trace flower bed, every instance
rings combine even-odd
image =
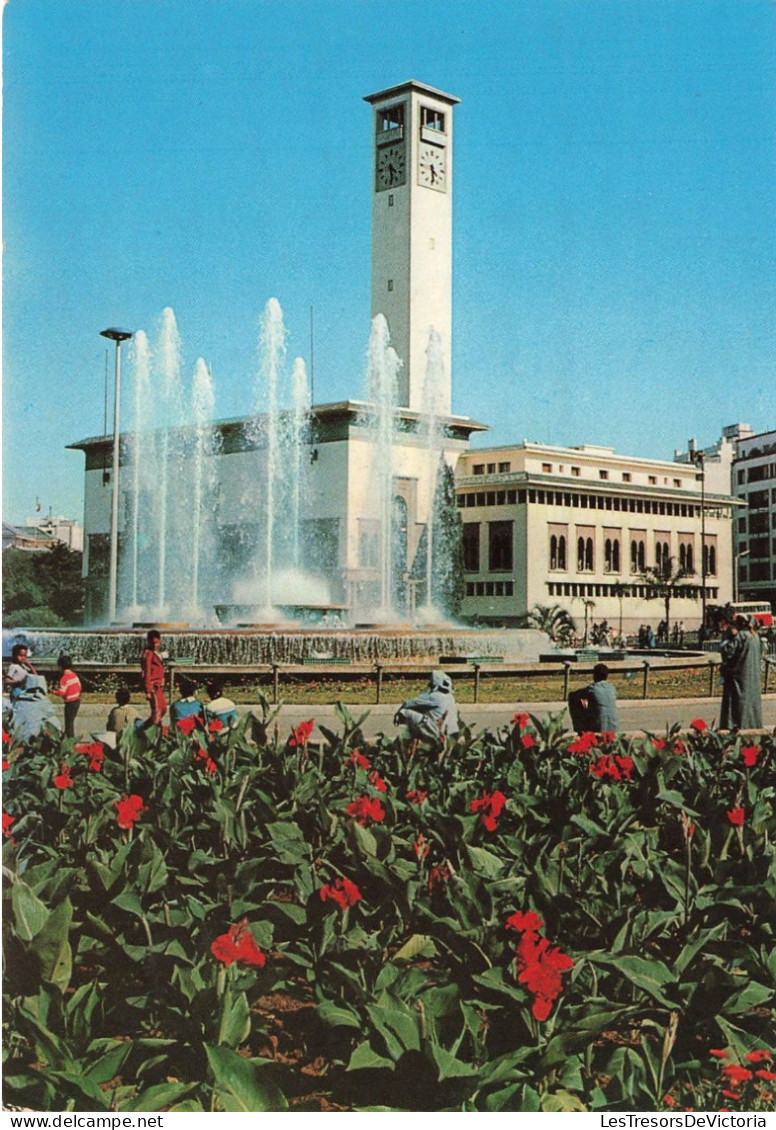
[[[38,1110],[425,1110],[454,1111],[774,1109],[774,838],[774,741],[717,735],[699,722],[681,739],[676,732],[629,741],[610,735],[570,735],[557,717],[544,722],[522,714],[503,732],[464,732],[440,755],[397,738],[365,744],[358,722],[340,707],[341,730],[313,749],[310,723],[278,736],[267,704],[258,745],[245,728],[125,734],[119,751],[45,734],[23,748],[4,738],[4,1101]]]

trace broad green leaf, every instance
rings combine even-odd
[[[288,1104],[281,1091],[273,1084],[262,1080],[259,1067],[230,1049],[205,1045],[205,1049],[215,1082],[215,1096],[220,1109],[230,1113],[247,1112],[276,1112],[288,1110]]]
[[[433,1058],[439,1073],[438,1078],[440,1082],[449,1078],[467,1077],[479,1074],[479,1069],[475,1064],[462,1061],[441,1046],[431,1043],[428,1050]]]
[[[164,1083],[150,1086],[140,1091],[137,1095],[127,1102],[120,1105],[119,1110],[141,1112],[159,1111],[167,1108],[185,1109],[177,1105],[180,1100],[195,1092],[199,1083]],[[194,1109],[202,1109],[201,1105],[197,1105]]]
[[[475,871],[485,875],[490,878],[495,878],[504,870],[505,864],[503,860],[493,853],[481,847],[467,846],[466,848],[467,854]]]
[[[112,904],[140,918],[144,917],[144,911],[139,898],[133,891],[125,890],[112,900]]]
[[[360,1017],[354,1012],[331,1001],[323,1001],[316,1007],[316,1013],[320,1020],[331,1027],[350,1027],[361,1031],[362,1025]]]
[[[541,1101],[541,1109],[545,1112],[586,1112],[588,1109],[577,1095],[571,1093],[565,1090],[559,1090],[553,1093],[543,1095]]]
[[[611,955],[591,953],[586,955],[586,959],[593,963],[611,967],[623,975],[631,984],[643,990],[651,997],[667,1007],[675,1007],[676,1003],[662,992],[663,987],[674,981],[674,975],[662,961],[655,959],[649,959],[634,955]]]
[[[242,993],[235,994],[228,988],[224,994],[221,1004],[222,1011],[219,1029],[219,1044],[236,1049],[246,1040],[250,1031],[250,1015],[246,994]]]
[[[17,878],[12,888],[11,899],[13,914],[13,922],[16,932],[23,941],[28,942],[34,938],[48,919],[50,911],[47,906],[36,897],[26,883]]]
[[[123,1041],[101,1055],[92,1063],[84,1073],[85,1077],[95,1084],[101,1084],[107,1082],[119,1074],[122,1066],[132,1048],[132,1043]]]
[[[381,1068],[394,1069],[393,1061],[380,1055],[373,1050],[368,1041],[359,1044],[351,1056],[345,1071]]]
[[[39,962],[43,979],[54,984],[63,992],[69,984],[72,970],[72,953],[68,937],[73,911],[69,899],[65,899],[51,913],[42,929],[36,934],[30,949]]]
[[[418,957],[429,958],[436,955],[437,949],[433,940],[428,935],[420,934],[413,934],[408,940],[393,956],[393,961],[411,961]]]

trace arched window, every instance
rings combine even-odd
[[[619,540],[615,539],[612,544],[612,568],[614,572],[620,572],[620,547]]]
[[[579,537],[577,543],[577,571],[584,571],[585,565],[585,542],[583,537]]]
[[[558,568],[558,538],[553,534],[550,539],[550,569],[554,570]]]
[[[588,538],[585,543],[585,570],[593,572],[594,567],[593,548],[593,542],[592,538]]]
[[[641,573],[646,569],[646,562],[645,545],[644,541],[638,541],[638,568]]]
[[[638,546],[636,541],[632,539],[630,547],[630,565],[631,573],[635,574],[638,570]]]
[[[670,565],[669,548],[668,543],[664,542],[662,548],[662,554],[661,567],[664,574],[668,574],[670,570]]]
[[[558,540],[558,568],[566,570],[566,540],[565,536],[561,535]]]
[[[694,572],[693,548],[691,545],[687,545],[686,550],[686,568],[688,572]]]
[[[686,568],[686,548],[684,544],[681,544],[679,548],[679,562],[681,570]]]
[[[612,541],[608,537],[605,541],[605,547],[604,570],[607,573],[612,571]]]

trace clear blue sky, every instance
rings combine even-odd
[[[270,296],[279,298],[290,334],[289,353],[309,358],[309,308],[315,309],[315,395],[318,402],[361,396],[369,324],[371,117],[363,96],[412,77],[460,97],[455,123],[453,403],[456,411],[492,425],[488,444],[528,439],[609,445],[629,454],[667,458],[691,436],[709,444],[726,424],[744,419],[758,431],[776,426],[776,6],[766,0],[181,0],[10,0],[3,13],[4,119],[4,515],[13,522],[33,514],[36,496],[46,512],[81,518],[83,458],[65,445],[103,430],[104,327],[144,328],[152,339],[162,308],[173,307],[181,330],[186,379],[201,355],[212,368],[220,419],[250,413],[260,314]]]

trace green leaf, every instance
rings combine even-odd
[[[361,1030],[362,1024],[360,1017],[354,1012],[331,1001],[323,1001],[316,1007],[316,1013],[320,1020],[331,1027],[348,1027]]]
[[[373,1050],[368,1041],[364,1041],[354,1049],[345,1071],[381,1068],[394,1069],[393,1061],[380,1055]]]
[[[408,940],[393,956],[393,961],[411,961],[417,957],[430,958],[436,955],[438,951],[432,938],[424,934],[413,934]]]
[[[122,1042],[106,1051],[93,1062],[84,1073],[85,1078],[96,1084],[106,1083],[120,1073],[120,1069],[132,1048],[131,1042]],[[103,1044],[103,1040],[98,1043]]]
[[[472,865],[473,870],[478,873],[483,874],[489,878],[495,878],[503,871],[505,864],[498,856],[481,847],[467,846],[466,850]]]
[[[475,1064],[465,1062],[459,1059],[440,1045],[430,1044],[429,1051],[439,1071],[438,1078],[440,1082],[449,1078],[459,1078],[468,1077],[479,1074],[479,1069]]]
[[[676,1007],[676,1002],[667,997],[662,991],[663,986],[675,981],[674,975],[662,961],[655,959],[649,959],[634,955],[613,955],[590,953],[585,956],[590,962],[612,967],[624,976],[630,983],[646,992],[651,997],[667,1007]]]
[[[222,1008],[221,1021],[219,1029],[219,1044],[236,1049],[246,1040],[250,1031],[250,1016],[246,993],[233,994],[231,990],[226,989],[222,1001]]]
[[[65,899],[51,913],[42,929],[36,935],[30,949],[39,962],[43,979],[52,983],[63,992],[68,986],[72,971],[72,953],[68,937],[73,911],[69,900]]]
[[[192,1094],[200,1084],[193,1083],[164,1083],[150,1086],[142,1090],[128,1102],[120,1105],[119,1110],[140,1112],[145,1111],[158,1111],[171,1108],[186,1096]],[[191,1109],[203,1109],[199,1105]],[[185,1109],[181,1106],[176,1109]]]
[[[112,904],[140,918],[144,917],[144,911],[139,898],[133,891],[125,890],[112,900]]]
[[[282,1093],[274,1084],[263,1081],[258,1066],[230,1049],[205,1045],[205,1049],[215,1082],[215,1098],[220,1109],[227,1112],[276,1112],[288,1110],[288,1104]]]
[[[50,913],[48,907],[36,897],[26,883],[17,878],[12,888],[11,899],[13,914],[13,922],[16,932],[23,941],[29,942],[34,938],[43,926],[48,918]]]
[[[577,1096],[565,1090],[560,1090],[551,1094],[545,1094],[541,1100],[541,1109],[545,1112],[586,1112],[588,1109]]]

